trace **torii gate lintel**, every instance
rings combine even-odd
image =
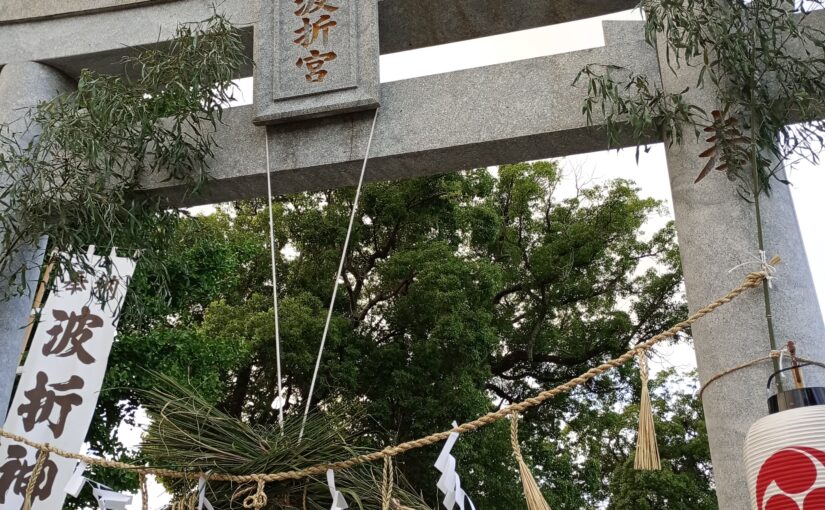
[[[604,150],[606,137],[599,127],[588,127],[580,110],[587,90],[570,86],[577,72],[588,63],[610,63],[624,66],[675,93],[697,79],[691,68],[670,73],[661,55],[645,43],[641,22],[605,22],[605,47],[381,84],[377,93],[381,107],[368,173],[371,180],[397,179],[504,163]],[[266,195],[264,137],[268,137],[275,192],[284,193],[354,185],[367,138],[372,112],[354,112],[270,126],[256,126],[254,120],[264,121],[255,105],[228,109],[216,137],[220,146],[211,165],[214,179],[202,196],[181,199],[180,189],[169,183],[143,182],[149,192],[163,194],[182,206]],[[35,20],[11,19],[5,3],[0,9],[0,65],[20,60],[45,62],[73,77],[83,65],[98,70],[118,70],[112,64],[125,50],[120,43],[135,46],[163,42],[177,22],[208,17],[207,3],[200,0],[127,1],[131,8],[112,6],[113,0],[76,0],[78,4],[104,5],[103,9],[81,13],[46,11],[34,13],[26,0],[11,0],[11,5]],[[706,147],[690,141],[684,147],[668,147],[667,154],[688,301],[692,310],[714,300],[739,282],[741,275],[727,270],[756,253],[754,210],[723,177],[692,183],[701,165],[698,156]],[[437,0],[376,0],[381,53],[386,53],[544,25],[628,8],[636,1],[616,0],[469,0],[460,3]],[[785,261],[773,286],[774,318],[780,340],[793,339],[806,357],[825,360],[825,330],[788,188],[777,185],[771,197],[763,202],[768,254],[780,254]],[[749,426],[766,413],[762,388],[769,368],[756,366],[715,382],[705,394],[704,404],[720,508],[736,510],[749,508],[741,446]],[[700,380],[764,354],[768,349],[762,297],[753,293],[693,328]],[[32,67],[29,75],[0,72],[0,87],[32,88],[32,79],[46,84],[62,82],[59,74]],[[227,0],[222,4],[237,22],[259,23],[249,0]],[[694,91],[696,102],[710,110],[716,106],[712,90]],[[0,405],[10,390],[11,373],[0,366]],[[0,342],[0,350],[17,357],[19,342]],[[0,120],[15,105],[0,94]],[[258,28],[243,28],[251,56],[252,35],[261,36]],[[301,61],[297,66],[317,73],[318,62]],[[813,13],[808,21],[825,25],[825,13]],[[0,317],[11,309],[0,303]],[[22,326],[28,318],[27,313],[18,318]],[[629,135],[621,142],[634,144]]]

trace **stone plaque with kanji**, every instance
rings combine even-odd
[[[377,0],[262,0],[260,23],[256,31],[256,46],[255,103],[257,108],[255,120],[256,124],[268,124],[320,117],[377,108],[379,89]]]

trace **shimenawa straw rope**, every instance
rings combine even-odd
[[[147,475],[144,473],[140,473],[139,478],[140,489],[142,498],[142,510],[148,510],[148,505],[149,501],[148,494]]]
[[[569,391],[602,374],[621,366],[662,341],[676,336],[707,315],[735,299],[748,290],[758,287],[768,275],[764,270],[748,274],[740,285],[710,304],[698,310],[687,319],[665,331],[637,345],[622,355],[593,368],[561,385],[551,388],[523,401],[510,405],[448,430],[386,448],[382,450],[356,456],[343,461],[315,465],[304,469],[265,474],[236,475],[216,473],[208,474],[209,480],[242,483],[258,482],[259,488],[262,483],[301,479],[325,473],[328,469],[337,470],[348,469],[358,465],[396,456],[411,450],[431,445],[446,440],[451,433],[466,433],[496,422],[514,413],[520,413],[529,408],[537,406],[558,395]],[[135,465],[71,452],[33,441],[18,435],[0,429],[0,436],[36,449],[63,457],[82,461],[88,464],[106,468],[127,470],[161,477],[196,480],[201,477],[206,477],[205,473]],[[776,257],[770,262],[775,266],[780,260]]]
[[[49,453],[47,449],[41,449],[38,454],[35,465],[25,492],[23,510],[31,510],[34,492],[39,478],[44,468],[46,460],[48,459]]]

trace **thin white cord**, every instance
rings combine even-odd
[[[277,388],[278,392],[279,414],[278,420],[282,433],[284,419],[283,410],[284,406],[282,386],[281,357],[279,325],[279,314],[277,284],[276,257],[276,244],[274,228],[273,209],[272,203],[273,201],[271,178],[270,157],[268,139],[268,131],[265,131],[266,170],[267,176],[267,183],[270,237],[270,245],[272,277],[275,333],[276,352]]]
[[[759,250],[759,257],[754,257],[754,261],[748,261],[735,266],[728,271],[728,274],[744,266],[756,263],[760,264],[766,275],[765,277],[768,287],[772,289],[772,281],[777,270],[776,267],[770,264],[766,256],[766,252],[763,250]]]
[[[313,393],[330,325],[339,282],[342,274],[354,222],[358,207],[359,200],[364,178],[376,124],[378,113],[377,108],[372,124],[364,158],[353,204],[341,257],[334,283],[332,295],[324,329],[307,399],[306,406],[299,435],[299,441],[303,436],[304,430],[308,415],[311,406]]]

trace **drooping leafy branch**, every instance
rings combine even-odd
[[[747,196],[769,191],[771,182],[777,175],[776,161],[804,159],[815,163],[822,147],[825,105],[825,82],[821,78],[825,65],[825,37],[819,16],[812,16],[812,10],[825,7],[823,0],[797,2],[790,0],[642,0],[639,7],[645,14],[646,41],[664,53],[668,73],[686,65],[697,69],[697,80],[676,93],[662,90],[650,79],[618,66],[588,65],[577,76],[576,81],[586,80],[589,94],[583,105],[583,112],[592,124],[594,111],[603,114],[611,146],[616,146],[620,131],[628,124],[635,141],[641,145],[652,133],[671,144],[681,144],[691,132],[698,138],[707,132],[708,147],[699,157],[707,159],[697,171],[699,181],[713,169],[725,172],[730,179],[741,181],[740,191]],[[690,101],[690,90],[709,88],[714,91],[718,105],[712,112]]]
[[[25,268],[36,262],[20,256],[43,235],[48,236],[51,247],[59,250],[58,270],[72,270],[72,256],[82,261],[87,245],[97,245],[99,254],[108,253],[112,247],[143,250],[142,267],[162,279],[166,276],[159,257],[167,233],[172,231],[182,212],[140,192],[143,179],[184,181],[192,193],[207,179],[207,164],[215,145],[213,134],[226,104],[230,101],[233,82],[246,58],[240,35],[224,17],[216,15],[204,22],[179,26],[175,37],[166,48],[143,50],[123,61],[124,73],[113,77],[84,69],[74,91],[35,106],[25,114],[25,129],[40,133],[24,144],[12,125],[0,126],[0,262],[0,272],[12,293],[25,289]]]
[[[615,65],[589,64],[579,72],[575,82],[585,78],[588,83],[588,96],[584,102],[582,110],[589,125],[594,123],[594,111],[599,112],[605,123],[610,148],[619,146],[619,137],[624,125],[629,125],[633,139],[640,143],[652,132],[679,145],[684,141],[686,127],[693,126],[696,136],[700,135],[698,129],[704,118],[702,109],[690,103],[679,93],[668,93],[652,85],[647,76],[636,74],[620,66]]]

